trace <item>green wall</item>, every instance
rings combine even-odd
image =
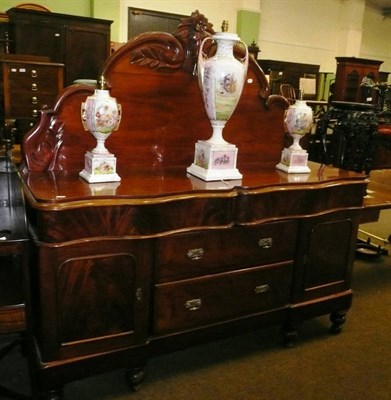
[[[251,11],[243,10],[239,10],[237,13],[237,32],[240,37],[242,41],[249,45],[254,41],[256,42],[258,41],[260,21],[260,13]]]
[[[114,41],[118,41],[119,36],[120,0],[39,0],[33,3],[47,7],[51,12],[66,14],[111,20],[114,22],[111,26],[111,39]],[[1,0],[0,7],[0,12],[3,12],[24,2],[21,0]]]

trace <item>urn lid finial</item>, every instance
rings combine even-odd
[[[227,32],[228,30],[228,22],[227,20],[223,20],[221,28],[222,30],[222,32]]]
[[[99,89],[104,90],[106,89],[106,83],[105,79],[103,75],[101,75],[99,81]]]

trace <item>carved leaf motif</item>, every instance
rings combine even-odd
[[[180,57],[180,52],[178,47],[169,45],[168,44],[160,46],[156,44],[151,45],[145,45],[136,49],[131,52],[130,61],[131,63],[149,67],[153,69],[159,70],[164,69],[178,69],[182,64],[182,57]]]

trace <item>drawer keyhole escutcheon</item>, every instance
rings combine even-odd
[[[204,254],[204,249],[200,248],[195,248],[197,249],[191,249],[187,251],[187,255],[190,260],[199,260],[203,258]]]
[[[264,284],[262,285],[256,286],[254,290],[256,294],[261,294],[266,292],[269,291],[270,287],[268,284]]]
[[[271,248],[273,243],[273,239],[270,237],[266,237],[268,238],[263,238],[259,239],[258,243],[259,247],[266,249]]]
[[[201,308],[202,302],[202,300],[200,299],[192,299],[185,302],[185,307],[190,311],[195,311]]]

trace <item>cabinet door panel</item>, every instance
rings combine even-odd
[[[341,292],[350,289],[351,270],[354,258],[355,246],[357,235],[359,216],[359,210],[332,213],[302,222],[301,236],[299,242],[298,262],[295,271],[293,301],[304,301]]]
[[[65,27],[60,24],[50,24],[43,19],[39,22],[41,23],[27,22],[28,21],[20,22],[14,27],[15,31],[15,52],[19,54],[35,55],[40,56],[46,56],[50,58],[51,62],[64,62],[65,54],[65,40],[66,34]]]
[[[59,302],[61,342],[64,343],[116,334],[124,332],[130,332],[134,330],[134,316],[136,284],[135,276],[136,260],[131,254],[114,254],[102,256],[85,257],[68,260],[60,266],[58,273],[58,298]]]
[[[42,260],[39,271],[41,304],[38,304],[39,319],[36,324],[42,344],[42,355],[45,360],[62,359],[122,348],[146,342],[148,322],[149,281],[151,276],[152,254],[152,247],[148,241],[114,240],[116,241],[95,241],[61,246],[54,248],[43,246],[40,251]]]
[[[353,225],[351,220],[336,221],[324,222],[315,225],[312,230],[309,244],[305,280],[305,288],[310,288],[335,282],[342,281],[346,278],[346,271],[349,258],[350,247],[349,243],[352,237]]]
[[[72,66],[72,68],[66,70],[66,81],[67,85],[71,85],[75,79],[99,79],[99,73],[109,53],[110,41],[110,35],[105,31],[94,30],[91,28],[85,28],[76,26],[72,26],[68,28],[67,47],[67,64]],[[91,62],[91,55],[93,55],[94,62]]]

